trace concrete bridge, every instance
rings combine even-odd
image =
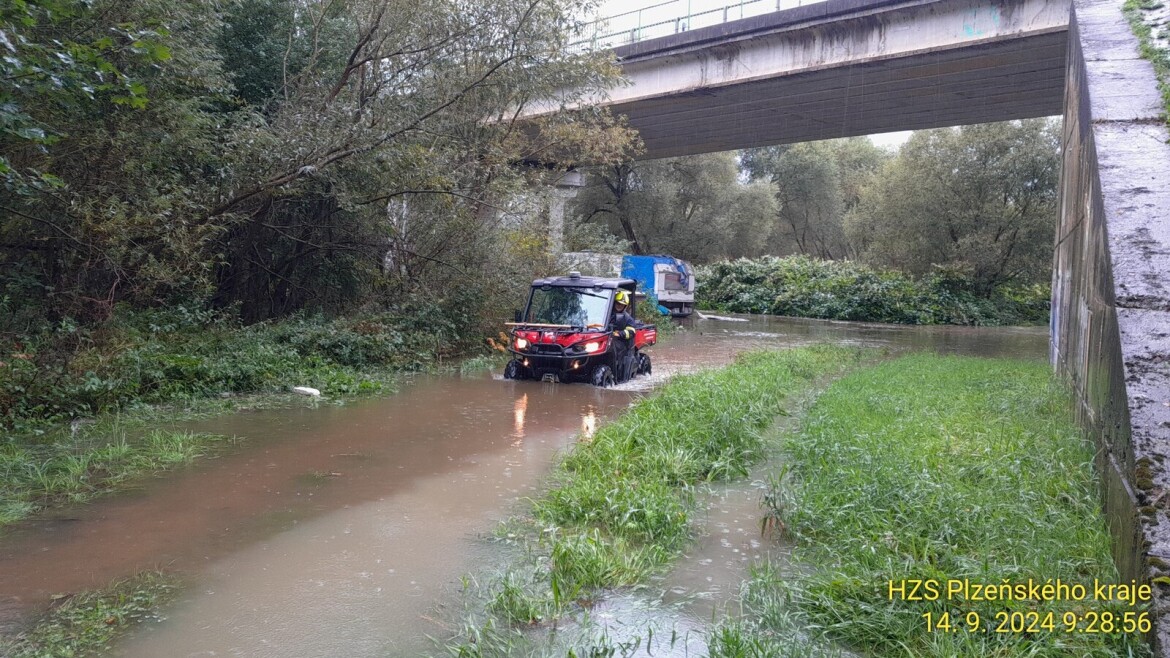
[[[867,134],[1064,114],[1060,221],[1055,240],[1051,339],[1053,364],[1074,386],[1080,420],[1099,445],[1097,460],[1117,563],[1123,580],[1170,576],[1170,273],[1170,155],[1163,107],[1151,65],[1141,57],[1118,0],[832,0],[673,34],[614,48],[630,84],[592,101],[627,115],[646,143],[645,159]],[[1159,656],[1170,656],[1170,587],[1155,587],[1155,630],[1151,638]],[[553,110],[551,106],[529,108],[529,116]]]
[[[1055,115],[1063,112],[1070,0],[830,0],[620,46],[614,51],[630,84],[610,91],[608,97],[591,100],[629,118],[647,146],[643,158],[655,158],[859,135]],[[554,110],[552,105],[532,108],[532,115]]]

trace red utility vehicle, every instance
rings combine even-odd
[[[510,324],[508,351],[515,357],[505,366],[504,377],[508,379],[550,379],[563,382],[588,381],[597,386],[606,387],[625,381],[638,374],[650,374],[651,358],[641,350],[656,343],[657,331],[654,325],[635,322],[633,339],[628,341],[615,333],[613,325],[615,294],[624,289],[635,301],[626,311],[636,318],[636,281],[632,279],[588,277],[573,272],[566,276],[545,278],[533,281],[525,311],[516,313],[516,321]]]

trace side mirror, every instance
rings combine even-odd
[[[514,322],[518,323],[522,322],[522,311],[517,309],[518,310],[514,310]]]

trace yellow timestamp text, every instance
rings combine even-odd
[[[995,612],[991,617],[974,611],[964,613],[940,612],[927,612],[922,614],[927,632],[948,633],[1045,633],[1121,634],[1148,633],[1152,626],[1148,611],[1131,611],[1119,612],[1090,610],[1081,612],[1005,611]]]

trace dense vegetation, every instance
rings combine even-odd
[[[919,132],[894,156],[860,138],[631,164],[637,145],[632,132],[601,110],[555,111],[519,124],[516,112],[553,97],[566,107],[615,83],[618,70],[605,58],[571,54],[565,47],[586,7],[583,0],[428,4],[383,0],[228,0],[214,4],[166,0],[25,0],[0,7],[0,186],[0,427],[15,428],[98,413],[130,404],[272,388],[303,378],[336,393],[362,387],[355,370],[416,367],[494,331],[529,279],[554,269],[542,225],[546,184],[569,166],[592,163],[591,183],[573,204],[582,219],[568,234],[572,247],[666,252],[699,261],[793,253],[895,269],[919,277],[926,292],[883,274],[819,277],[810,301],[779,302],[777,289],[704,293],[719,308],[854,319],[995,324],[1041,321],[1026,286],[1044,280],[1050,251],[1056,145],[1052,126],[1034,121]],[[838,284],[852,276],[860,290]]]
[[[696,297],[699,307],[733,312],[769,314],[826,319],[910,324],[1007,325],[1034,325],[1047,323],[1050,304],[1048,286],[1001,284],[989,292],[982,291],[968,273],[941,268],[922,278],[915,278],[897,271],[877,270],[854,262],[817,260],[802,255],[783,258],[769,257],[724,262],[698,268]]]
[[[402,307],[351,318],[299,317],[276,323],[261,323],[245,326],[229,316],[188,311],[182,307],[167,311],[144,311],[116,316],[96,329],[69,324],[58,327],[52,335],[57,345],[69,344],[72,349],[51,351],[48,355],[15,354],[4,367],[5,376],[0,379],[0,423],[19,430],[39,430],[54,421],[115,411],[133,404],[195,400],[201,397],[287,390],[290,386],[307,385],[333,396],[380,390],[386,374],[400,370],[417,370],[435,361],[468,350],[477,321],[476,317],[444,310],[422,298]]]
[[[617,70],[602,58],[569,54],[565,46],[583,9],[576,0],[411,3],[394,0],[227,0],[215,4],[163,0],[24,0],[0,4],[0,364],[0,424],[94,413],[132,399],[157,400],[209,391],[267,387],[290,373],[334,365],[380,365],[450,349],[424,337],[468,336],[477,323],[514,305],[518,287],[550,266],[542,233],[529,225],[539,213],[539,194],[527,193],[581,158],[601,163],[624,158],[633,136],[602,111],[555,112],[518,126],[515,113],[541,99],[557,98],[567,103],[612,84]],[[282,328],[262,327],[228,335],[248,325],[277,318],[370,315],[364,323],[305,319]],[[531,203],[513,207],[508,200],[526,196]],[[362,343],[354,352],[335,344]]]
[[[766,497],[770,518],[796,542],[795,558],[808,569],[759,572],[746,599],[750,612],[744,624],[727,623],[713,636],[712,656],[824,656],[841,654],[827,648],[836,643],[872,656],[1148,656],[1142,633],[1120,628],[1126,612],[1139,616],[1146,607],[1093,600],[1092,583],[1118,583],[1092,462],[1092,445],[1084,439],[1069,413],[1070,402],[1045,363],[920,355],[911,356],[856,371],[832,384],[810,409],[802,429],[785,438],[785,470]],[[982,584],[1061,581],[1090,586],[1087,601],[1019,599],[908,601],[889,594],[890,579],[963,579]],[[996,632],[1000,613],[1025,615],[1039,613],[1033,632]],[[1117,632],[1088,632],[1087,611],[1117,613]],[[951,610],[957,632],[929,631],[923,613],[931,613],[936,621]],[[1070,627],[1063,613],[1075,611],[1083,615]],[[982,625],[971,633],[969,612],[977,614]],[[1048,611],[1055,613],[1050,627],[1042,627]]]

